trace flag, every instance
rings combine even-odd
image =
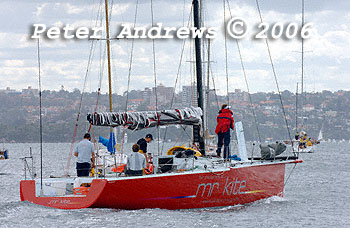
[[[110,132],[110,137],[108,142],[107,149],[111,154],[115,154],[116,151],[115,146],[116,142],[115,141],[115,137],[113,132]]]
[[[99,142],[105,146],[106,146],[108,151],[112,154],[115,154],[116,149],[115,148],[116,143],[114,133],[112,132],[111,131],[109,139],[107,139],[101,136],[99,136]]]
[[[107,147],[108,145],[109,140],[101,136],[99,136],[99,143],[100,143],[105,146]]]

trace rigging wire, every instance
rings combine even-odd
[[[118,73],[116,69],[117,68],[114,63],[113,61],[114,57],[113,47],[114,46],[110,45],[110,49],[111,61],[112,59],[111,63],[112,77],[114,88],[115,93],[117,93],[119,87],[118,86],[118,76],[117,78]],[[112,18],[113,16],[113,12],[114,0],[112,0],[108,15],[108,23],[111,24]],[[126,22],[125,21],[123,17],[123,14],[121,14],[122,22]],[[127,45],[127,49],[129,48]],[[117,40],[116,38],[115,40]]]
[[[206,97],[205,110],[210,110],[210,77],[212,78],[213,82],[212,82],[214,89],[214,93],[216,101],[217,107],[218,110],[219,108],[219,104],[215,86],[214,78],[212,70],[211,62],[211,40],[209,39],[208,38],[207,42],[203,42],[203,47],[206,51],[207,57],[207,74],[205,78],[206,80],[206,90],[205,88],[206,93]],[[205,124],[205,129],[204,133],[206,137],[205,139],[206,141],[206,146],[208,141],[209,144],[209,142],[210,131],[209,128],[209,115],[206,115]]]
[[[70,151],[66,168],[65,172],[65,176],[68,176],[71,160],[72,156],[73,148],[75,141],[78,125],[79,120],[81,112],[82,107],[82,103],[87,81],[89,71],[92,59],[92,55],[94,44],[94,39],[91,44],[87,67],[85,75],[85,77],[82,92],[80,98],[79,104],[77,117],[76,119],[75,126],[73,134],[73,138],[71,144]]]
[[[98,90],[99,94],[102,86],[102,83],[104,71],[105,62],[106,50],[107,52],[105,45],[102,45],[102,42],[100,42],[100,60],[99,77],[99,78]],[[99,14],[100,13],[102,14],[101,10],[102,10],[101,4],[102,6],[102,0],[101,1],[99,10]],[[103,18],[101,17],[100,16],[100,22],[99,20],[100,26],[102,26],[102,22]],[[97,104],[98,102],[99,96],[97,96]],[[102,47],[104,47],[103,50],[103,55],[102,52]]]
[[[208,80],[211,75],[213,87],[214,88],[215,96],[217,107],[218,110],[219,108],[219,104],[218,97],[216,91],[215,83],[214,74],[212,70],[212,66],[210,64],[210,56],[208,59],[208,70],[207,74],[208,74],[207,76]],[[207,48],[207,53],[210,48],[209,45],[205,42],[203,42],[204,49]],[[209,85],[207,89],[209,89],[210,85]],[[207,13],[207,11],[204,12]],[[204,51],[203,53],[205,53]],[[209,74],[209,78],[208,76]],[[207,45],[209,46],[206,46]],[[204,54],[203,55],[204,57]]]
[[[70,168],[73,151],[73,147],[74,145],[77,132],[78,124],[80,117],[82,106],[83,98],[87,82],[87,77],[88,79],[89,72],[93,57],[93,51],[95,47],[94,42],[95,44],[95,40],[92,40],[90,47],[89,55],[88,60],[86,71],[85,73],[83,87],[79,102],[79,104],[77,116],[75,123],[72,140],[71,142],[69,154],[64,176],[69,176],[69,168]],[[96,17],[96,26],[97,24],[98,19]],[[101,6],[102,0],[100,3],[100,8]]]
[[[240,58],[240,62],[241,64],[242,70],[244,77],[247,90],[250,103],[250,109],[253,115],[257,132],[260,144],[262,142],[261,139],[261,137],[259,129],[256,115],[254,106],[253,105],[252,99],[248,82],[245,68],[241,52],[241,49],[239,44],[238,39],[235,39],[238,52]],[[227,2],[230,14],[230,17],[233,18],[232,12],[230,6],[229,1],[227,0]]]
[[[184,39],[183,42],[181,50],[180,58],[178,67],[177,72],[177,76],[176,76],[174,88],[176,88],[179,78],[181,71],[181,67],[183,59],[184,50],[187,39]],[[163,152],[164,147],[164,143],[166,139],[168,127],[168,125],[165,130],[161,152]],[[170,110],[171,108],[172,110],[175,99],[175,90],[174,93],[173,92],[170,105]],[[192,3],[191,6],[189,17],[187,24],[187,27],[189,27],[190,22],[193,8]]]
[[[217,107],[218,111],[220,109],[219,104],[218,97],[216,91],[215,81],[214,76],[212,69],[212,67],[210,67],[210,75],[211,73],[212,80],[214,91]]]
[[[187,40],[185,38],[183,41],[180,57],[179,64],[177,71],[177,75],[175,80],[175,84],[174,88],[176,88],[178,81],[180,73],[183,57],[185,45]],[[171,101],[170,108],[172,108],[174,103],[175,97],[175,93],[173,93]],[[190,14],[188,22],[187,27],[189,27],[190,19],[192,13],[192,9],[193,9],[191,6]]]
[[[293,144],[289,128],[288,121],[286,115],[280,90],[277,78],[277,76],[273,62],[271,53],[269,44],[267,39],[265,37],[265,41],[267,48],[269,57],[275,81],[279,96],[281,105],[281,108],[283,113],[286,126],[289,138],[292,143],[292,149],[295,154]],[[256,0],[256,3],[260,19],[261,23],[263,23],[262,15],[260,9],[259,5],[258,0]]]
[[[125,112],[127,112],[128,108],[129,95],[130,85],[131,74],[133,62],[134,47],[135,39],[132,39],[130,55],[129,62],[128,76],[127,83],[126,99],[125,104]],[[126,134],[126,128],[123,128],[121,136],[121,147],[120,151],[122,155],[123,153],[124,146]],[[137,20],[138,8],[139,1],[137,0],[136,1],[135,11],[133,27],[137,26],[136,25]]]
[[[226,15],[226,0],[223,0],[224,18],[224,29],[225,27],[224,35],[225,53],[225,62],[226,80],[226,91],[227,101],[227,105],[229,105],[229,100],[230,102],[229,95],[229,87],[228,70],[228,58],[227,41],[227,33],[226,28],[227,30]],[[231,148],[229,145],[229,154],[231,154]]]
[[[226,27],[227,29],[226,16],[226,9],[225,0],[223,0],[224,16],[224,29],[225,27],[224,36],[225,53],[225,65],[226,77],[226,81],[227,103],[229,106],[229,87],[228,70],[228,60],[227,43],[227,34]]]
[[[103,69],[105,62],[105,58],[102,58],[102,42],[100,42],[100,51],[99,49],[100,56],[100,60],[99,77],[99,81],[96,99],[96,102],[94,112],[97,112],[101,90],[103,75]],[[95,147],[96,151],[96,155],[99,156],[99,147],[97,143],[96,144],[95,136],[93,130],[92,125],[90,122],[88,132],[90,132],[91,130],[92,135],[93,143]],[[99,17],[100,17],[100,18],[99,23],[101,27],[102,25],[102,17],[101,17],[100,16],[100,12],[102,15],[102,0],[100,0],[100,4],[98,12],[96,19],[96,24],[97,26],[97,21]],[[106,46],[104,49],[104,57],[106,54]],[[97,162],[97,160],[96,158],[95,161],[96,162]],[[96,167],[97,165],[97,163],[96,163]]]
[[[130,82],[131,73],[133,60],[134,47],[135,39],[132,39],[131,48],[131,52],[129,62],[128,76],[126,96],[125,111],[127,111],[128,107],[128,100],[129,96]],[[135,12],[134,21],[133,27],[135,28],[137,20],[138,6],[139,2],[140,1],[136,0]]]
[[[183,137],[184,131],[181,131],[181,133],[178,137],[176,141],[173,145],[172,147],[176,146],[180,139]]]
[[[124,144],[126,133],[126,131],[124,127],[123,130],[121,134],[121,146],[119,150],[121,154],[123,154]],[[112,16],[114,2],[113,0],[109,10],[109,24],[111,24],[111,20],[113,15]],[[113,75],[117,76],[117,73],[115,65],[114,66],[112,61],[112,71],[114,72]],[[114,77],[114,84],[117,85],[118,85],[117,81],[117,77]],[[120,15],[123,21],[125,22],[125,20],[122,13]],[[114,59],[114,54],[112,50],[111,53],[112,59]],[[117,92],[118,87],[115,87],[116,94]],[[129,94],[129,88],[127,91],[127,97]],[[128,43],[127,44],[126,43],[128,51],[129,50]],[[128,97],[126,100],[126,104],[128,101]],[[136,6],[136,13],[137,11],[137,4]],[[113,46],[111,46],[111,49],[113,49]],[[117,135],[115,135],[115,138],[117,138]],[[129,73],[131,74],[131,69]],[[120,3],[123,1],[119,1]],[[131,41],[134,42],[134,40]],[[127,108],[127,103],[126,106]],[[117,144],[117,139],[116,142]],[[132,55],[131,53],[130,55]],[[129,67],[131,68],[131,66]],[[138,1],[137,2],[138,4]],[[136,18],[136,15],[135,16]],[[105,59],[104,60],[105,62]]]
[[[104,72],[106,60],[107,51],[107,47],[101,42],[100,43],[100,70],[99,75],[100,75],[98,87],[101,91],[102,85],[102,84]],[[104,0],[101,0],[100,3],[100,5],[98,17],[100,17],[99,21],[100,25],[101,28],[103,23],[102,4],[103,4],[102,1]],[[111,15],[112,11],[112,6],[109,14]],[[109,18],[109,24],[111,21],[111,16]],[[102,53],[102,47],[104,47],[103,54]],[[113,53],[114,52],[110,53],[113,54]]]
[[[96,102],[94,112],[96,112],[98,108],[99,101],[101,90],[103,74],[104,59],[102,56],[102,42],[100,42],[100,52],[99,50],[100,55],[100,61],[99,76],[99,81],[97,93]],[[100,5],[98,11],[97,17],[96,18],[96,22],[95,26],[97,25],[97,21],[100,16],[101,10],[102,10],[101,6],[102,4],[102,0],[100,0]],[[92,124],[89,124],[89,128],[88,132],[92,131]],[[99,21],[99,24],[102,25],[102,16]],[[106,47],[104,50],[104,55],[105,57],[106,51]],[[102,58],[103,60],[101,62]]]
[[[294,166],[286,179],[286,181],[284,183],[284,189],[285,187],[286,186],[291,175],[296,167],[297,163],[295,163]]]
[[[152,39],[152,44],[153,62],[153,73],[154,77],[155,93],[156,102],[155,107],[156,112],[158,112],[158,101],[157,86],[157,82],[156,65],[156,61],[155,44],[155,39]],[[154,21],[153,4],[153,0],[151,0],[151,18],[152,26],[154,26]],[[160,141],[159,143],[160,135],[160,130],[159,126],[157,126],[158,140],[158,157],[160,154]]]
[[[209,73],[208,71],[209,76],[211,76],[213,87],[215,93],[214,93],[217,106],[217,109],[219,109],[219,104],[218,97],[216,92],[215,81],[214,74],[212,69],[212,65],[211,67],[210,62],[208,58],[208,65]],[[210,47],[206,46],[204,47],[207,48],[207,51],[208,49]],[[203,42],[205,46],[206,45],[208,44],[207,43]]]

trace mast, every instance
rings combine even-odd
[[[112,112],[112,94],[111,77],[111,67],[110,52],[110,48],[109,31],[109,26],[108,9],[108,0],[105,0],[105,11],[106,17],[105,15],[106,23],[106,29],[107,43],[107,47],[108,65],[108,73],[109,91],[109,111]],[[111,127],[111,131],[112,133],[112,129]]]
[[[41,179],[40,186],[40,195],[42,195],[43,187],[43,155],[42,136],[42,100],[41,81],[41,77],[40,54],[40,46],[39,37],[37,41],[38,65],[38,71],[39,69],[38,75],[39,81],[38,79],[39,87],[39,112],[40,130],[40,171],[41,169],[40,176],[40,181]]]
[[[106,24],[106,30],[107,44],[107,48],[108,66],[108,72],[109,98],[109,109],[111,113],[112,111],[112,95],[111,76],[111,66],[110,53],[110,49],[109,30],[109,26],[108,7],[108,0],[105,0],[105,4]],[[114,163],[115,167],[117,167],[115,154],[113,157],[114,159]],[[108,140],[112,140],[114,143],[115,141],[114,134],[112,139],[112,137]],[[110,135],[112,135],[113,131],[113,129],[111,126],[110,131]],[[113,147],[113,151],[115,152],[115,150]],[[116,176],[118,175],[116,171]]]
[[[197,36],[195,39],[195,45],[196,67],[197,88],[198,106],[199,107],[203,110],[202,123],[205,118],[203,107],[204,107],[203,100],[203,91],[202,86],[203,88],[202,75],[202,71],[201,50],[201,44],[200,40]],[[194,142],[199,142],[199,149],[202,154],[205,155],[205,145],[204,140],[200,133],[200,128],[202,127],[203,128],[203,123],[202,126],[194,126],[193,129]],[[194,28],[195,26],[198,30],[201,26],[200,27],[199,9],[199,4],[198,0],[193,0],[192,5],[193,3]],[[204,132],[204,129],[201,131]]]
[[[206,91],[206,109],[209,109],[209,94],[210,90],[209,89],[210,85],[209,81],[210,77],[210,39],[206,40],[208,41],[207,60],[207,74]],[[206,134],[209,136],[209,129],[208,131],[209,125],[209,120],[208,115],[206,115],[205,130],[206,130],[205,133]]]
[[[301,108],[302,126],[302,130],[304,130],[304,118],[303,114],[304,96],[304,40],[302,36],[301,39],[301,49],[302,47],[301,54]],[[302,28],[304,25],[304,0],[302,0]]]

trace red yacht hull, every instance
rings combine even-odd
[[[64,209],[75,209],[91,207],[96,208],[141,209],[146,208],[181,209],[215,207],[249,203],[276,195],[281,196],[283,195],[285,169],[285,163],[273,163],[247,167],[231,168],[221,172],[183,173],[164,175],[147,176],[131,178],[121,178],[116,180],[98,179],[94,179],[91,185],[90,190],[87,196],[73,197],[35,197],[35,180],[25,180],[21,181],[21,201],[27,201],[46,206]]]

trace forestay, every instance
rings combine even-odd
[[[115,127],[120,126],[124,126],[132,130],[138,130],[153,127],[167,125],[174,125],[178,124],[183,125],[200,125],[202,122],[201,115],[202,117],[202,109],[198,107],[191,107],[191,108],[157,111],[130,112],[112,112],[90,113],[87,115],[87,119],[92,125],[101,126]]]

